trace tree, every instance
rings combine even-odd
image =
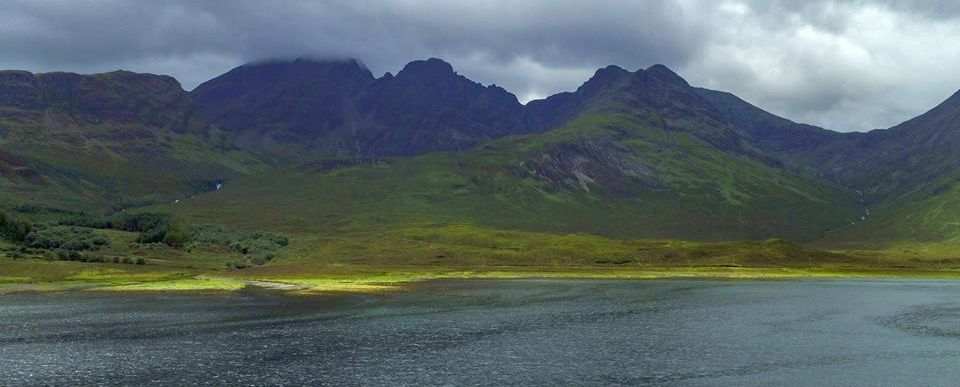
[[[0,238],[8,239],[17,242],[22,242],[32,230],[32,225],[29,221],[20,220],[9,215],[0,209]]]
[[[163,239],[163,242],[168,245],[177,248],[181,248],[192,240],[192,234],[190,230],[185,224],[178,223],[170,226]]]

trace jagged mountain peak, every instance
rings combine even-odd
[[[630,72],[617,65],[610,65],[605,67],[597,69],[591,79],[595,79],[599,80],[603,79],[614,78],[621,76],[626,76],[630,74]]]
[[[461,149],[477,142],[523,131],[520,122],[522,106],[514,95],[495,85],[485,86],[456,73],[451,64],[436,58],[411,61],[395,75],[388,74],[376,79],[359,61],[317,62],[308,60],[241,66],[198,87],[192,94],[204,112],[220,127],[236,133],[241,147],[268,148],[279,142],[298,148],[289,156],[312,158],[316,153],[331,157],[379,157],[418,154],[430,151]]]
[[[616,65],[611,65],[597,70],[592,77],[585,82],[578,88],[577,92],[582,93],[590,93],[610,86],[628,79],[632,76],[632,73]]]
[[[636,95],[647,94],[655,90],[667,90],[682,91],[692,96],[696,91],[680,76],[665,66],[660,64],[632,72],[615,65],[608,66],[598,69],[593,76],[577,89],[576,93],[587,98],[605,93],[618,92]]]

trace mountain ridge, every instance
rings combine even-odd
[[[525,124],[538,127],[500,132],[471,147],[445,149],[385,164],[326,161],[323,165],[343,165],[347,168],[324,169],[315,179],[326,182],[326,175],[340,176],[322,187],[315,187],[292,174],[278,180],[295,192],[311,192],[352,211],[353,216],[378,216],[341,198],[337,187],[352,185],[351,191],[378,196],[377,212],[392,215],[400,228],[430,213],[429,219],[482,224],[496,228],[519,228],[566,232],[583,231],[621,237],[747,238],[785,237],[806,240],[816,238],[822,226],[837,227],[856,217],[854,192],[781,169],[778,159],[755,146],[724,118],[724,114],[674,72],[661,65],[631,72],[613,65],[599,70],[577,90],[530,102],[521,108],[512,94],[505,105],[524,111],[506,115],[512,123],[519,115]],[[414,61],[398,74],[377,79],[385,89],[413,73],[428,79],[417,91],[433,87],[446,92],[451,78],[469,82],[468,88],[482,87],[453,72],[451,65],[435,60]],[[283,192],[272,191],[245,198],[233,198],[231,203],[267,197],[278,203],[293,201]],[[501,216],[492,218],[482,213],[492,197],[503,197]],[[423,183],[422,187],[392,181],[391,174],[379,175],[378,170],[391,170]],[[469,93],[443,99],[462,111],[474,101]],[[407,104],[403,110],[414,118],[435,116],[421,106]],[[430,172],[453,181],[450,193],[419,171]],[[348,183],[355,174],[378,175],[367,183]],[[433,192],[429,203],[408,192],[420,190]],[[381,192],[379,184],[402,186],[398,192]],[[312,199],[299,199],[319,208],[326,208]],[[233,189],[257,190],[238,182]],[[370,103],[374,110],[384,107],[379,100]],[[778,202],[789,205],[772,213]],[[403,93],[386,92],[386,100]],[[218,208],[216,203],[205,203],[204,208]],[[811,217],[805,221],[791,224],[790,220]],[[447,209],[440,214],[428,207]],[[426,213],[409,212],[412,206]],[[596,222],[581,220],[596,215]],[[191,211],[205,212],[190,205]]]
[[[76,201],[157,203],[210,190],[214,183],[261,173],[292,180],[305,165],[327,165],[316,179],[330,182],[334,188],[303,187],[332,196],[339,180],[370,173],[392,182],[374,171],[416,166],[458,182],[446,188],[415,171],[409,176],[433,190],[433,204],[458,216],[434,213],[436,221],[477,222],[490,226],[561,232],[583,231],[621,237],[681,237],[689,239],[758,239],[777,237],[808,241],[831,235],[857,235],[856,228],[871,228],[870,210],[889,226],[902,200],[935,203],[954,188],[959,160],[951,150],[960,145],[960,102],[957,94],[923,115],[888,130],[865,133],[839,133],[775,116],[729,93],[694,87],[667,66],[655,65],[632,72],[614,65],[602,68],[575,90],[520,104],[515,95],[498,86],[479,84],[456,72],[451,64],[436,58],[410,62],[395,75],[376,77],[358,60],[317,61],[303,58],[291,61],[269,61],[241,65],[187,92],[171,77],[121,72],[95,74],[0,72],[0,193],[23,202],[27,192],[50,193],[47,204],[63,203],[71,190],[83,192]],[[446,201],[482,212],[478,205],[497,197],[514,199],[504,221],[443,206]],[[403,192],[382,196],[401,220],[417,218],[404,207],[421,199]],[[624,228],[570,221],[574,217],[596,216]],[[378,193],[375,180],[352,189]],[[156,175],[148,179],[136,176],[147,169]],[[790,223],[805,217],[803,228]],[[422,189],[397,183],[412,192]]]

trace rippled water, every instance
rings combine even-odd
[[[156,384],[279,385],[815,385],[956,385],[960,379],[960,283],[931,281],[815,281],[773,282],[512,280],[508,281],[446,281],[426,283],[413,291],[386,295],[291,297],[268,291],[246,291],[230,294],[117,294],[79,293],[0,296],[0,385]]]

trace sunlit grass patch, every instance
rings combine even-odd
[[[95,288],[94,290],[111,291],[214,291],[229,291],[238,290],[247,286],[243,281],[230,280],[210,279],[176,279],[178,280],[156,281],[121,285]]]
[[[32,281],[32,277],[26,277],[6,276],[0,276],[0,283],[28,283]]]
[[[98,268],[94,269],[89,269],[81,271],[67,278],[67,280],[80,281],[119,282],[144,282],[166,280],[184,276],[186,273],[174,271],[162,271],[154,272],[150,271],[142,272],[135,272],[109,268]]]

